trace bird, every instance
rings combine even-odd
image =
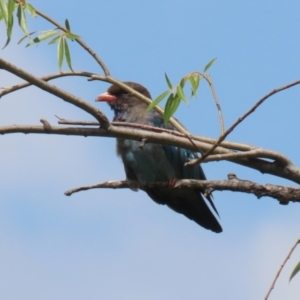
[[[130,182],[136,182],[141,189],[145,191],[152,200],[161,205],[166,205],[176,212],[182,214],[195,222],[201,226],[216,233],[222,232],[222,228],[214,214],[212,212],[203,196],[203,190],[196,188],[181,188],[175,189],[169,186],[150,188],[146,184],[157,182],[173,183],[180,179],[193,179],[206,180],[206,177],[200,165],[192,166],[185,166],[185,163],[192,159],[196,158],[196,154],[189,150],[173,146],[156,144],[146,142],[142,147],[140,141],[132,140],[124,138],[117,138],[116,147],[117,153],[121,158],[123,162],[126,175],[126,179]],[[139,124],[176,130],[173,126],[169,124],[165,125],[163,118],[157,111],[153,109],[147,112],[148,104],[121,88],[117,85],[113,83],[107,90],[95,99],[99,102],[106,101],[113,111],[114,115],[113,121]],[[128,81],[123,83],[145,96],[151,99],[149,91],[143,86],[137,83]],[[210,195],[205,197],[217,215],[218,213]]]

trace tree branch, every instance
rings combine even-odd
[[[156,127],[133,123],[116,122],[112,122],[110,123],[116,126],[121,126],[137,128],[155,131],[158,132],[168,132],[174,135],[180,136],[184,136],[186,137],[187,136],[177,131]],[[258,148],[257,147],[245,144],[233,142],[225,141],[224,141],[218,146],[232,150],[249,151],[253,149]],[[69,120],[55,116],[59,119],[58,123],[60,124],[71,125],[94,126],[99,126],[99,123],[95,121],[70,120]],[[204,137],[203,136],[191,135],[192,139],[195,140],[210,144],[214,144],[217,140],[212,138]]]
[[[180,188],[197,188],[205,191],[205,193],[209,194],[216,190],[221,191],[229,190],[235,192],[241,192],[253,194],[258,198],[265,197],[270,197],[278,200],[280,204],[287,204],[290,202],[300,202],[300,188],[280,186],[268,184],[262,185],[246,180],[240,180],[233,174],[228,174],[229,180],[217,181],[196,180],[186,179],[177,181],[174,187],[175,189]],[[65,192],[65,195],[69,196],[77,192],[85,190],[103,188],[111,188],[115,189],[124,188],[132,188],[132,182],[124,181],[109,181],[102,183],[88,186],[84,186],[69,190]],[[148,189],[162,187],[169,187],[168,183],[161,182],[143,185],[142,190],[146,188]]]
[[[43,126],[11,125],[13,126],[6,126],[0,127],[0,134],[22,133],[29,134],[29,133],[42,134],[72,135],[77,136],[95,136],[119,138],[124,138],[141,141],[146,138],[147,143],[153,143],[170,145],[192,150],[197,152],[197,148],[207,151],[211,148],[209,144],[194,140],[194,145],[184,136],[180,137],[166,132],[162,132],[158,135],[157,132],[150,131],[111,125],[108,129],[83,127],[51,126],[47,131]],[[262,159],[252,158],[241,158],[239,159],[229,159],[229,161],[248,167],[255,169],[263,173],[271,174],[280,177],[285,178],[300,184],[300,169],[292,164],[284,165],[274,162],[270,162]],[[230,154],[232,151],[219,147],[214,151],[218,154]]]
[[[236,153],[238,152],[236,152],[225,154],[223,154],[211,155],[203,160],[203,162],[216,161],[224,160],[228,160],[240,158],[262,158],[273,159],[277,162],[283,165],[289,165],[293,163],[285,156],[280,153],[274,151],[258,148],[252,148],[254,149],[248,151]],[[186,164],[189,165],[189,163]]]
[[[200,163],[212,153],[220,144],[235,128],[236,127],[252,113],[267,99],[271,96],[279,92],[294,86],[300,84],[300,80],[298,80],[294,82],[286,85],[279,88],[275,89],[267,94],[262,98],[253,106],[241,117],[239,117],[235,123],[233,123],[231,127],[222,135],[219,138],[211,148],[211,149],[199,158],[188,163],[190,165],[195,165]]]
[[[82,109],[90,114],[96,118],[99,122],[102,128],[108,128],[110,124],[106,116],[98,109],[87,102],[61,89],[56,86],[52,85],[37,77],[0,58],[0,68],[6,70],[11,73],[19,77],[48,92],[62,99],[67,102],[72,104]]]
[[[243,153],[239,152],[235,152],[231,151],[231,153],[211,155],[202,161],[204,162],[215,161],[235,159],[244,158],[254,158],[252,157],[261,158],[273,159],[284,165],[289,165],[293,163],[285,156],[281,153],[269,150],[254,147],[247,145],[248,149]],[[158,127],[154,127],[141,124],[121,122],[112,122],[111,124],[115,126],[130,127],[138,129],[148,130],[152,132],[156,132],[160,133],[165,132],[175,136],[186,137],[192,144],[197,140],[202,142],[207,143],[205,139],[204,141],[197,136],[190,135],[188,136],[176,131]],[[67,120],[59,118],[58,124],[81,125],[85,126],[90,125],[100,125],[96,122],[80,121]],[[194,148],[198,152],[200,152],[196,146],[194,143]],[[222,142],[219,146],[223,146]],[[231,143],[232,142],[228,142],[227,145]],[[189,165],[189,163],[186,164]]]

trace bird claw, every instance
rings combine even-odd
[[[177,182],[177,178],[173,178],[167,181],[167,186],[170,188],[174,188]]]

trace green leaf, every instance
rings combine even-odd
[[[64,48],[65,42],[64,44],[64,39],[63,35],[61,35],[58,41],[57,56],[58,61],[59,69],[61,69],[63,61],[64,55]]]
[[[8,9],[6,4],[4,0],[0,0],[0,10],[3,16],[4,22],[5,20],[6,26],[8,23]]]
[[[179,96],[178,98],[177,94],[173,99],[172,104],[171,115],[172,117],[178,108],[181,100]]]
[[[191,84],[192,91],[191,96],[193,96],[191,97],[196,96],[197,92],[197,89],[196,82],[193,76],[191,76],[190,75],[189,80]]]
[[[196,90],[198,90],[200,82],[200,79],[203,77],[199,75],[196,75],[195,78],[196,86]]]
[[[180,103],[180,97],[177,95],[175,95],[171,94],[168,99],[165,108],[164,117],[164,121],[165,125],[167,124],[169,120],[173,115],[176,111]]]
[[[3,48],[5,48],[9,43],[11,39],[13,26],[13,12],[15,8],[15,1],[13,0],[9,0],[7,4],[7,36],[7,40]]]
[[[166,91],[161,94],[154,100],[150,103],[146,111],[148,112],[149,111],[152,109],[159,103],[168,95],[170,91],[168,90]]]
[[[26,47],[30,46],[34,44],[36,44],[53,36],[59,32],[56,30],[50,30],[48,31],[47,31],[40,35],[36,37],[30,42],[26,45]]]
[[[11,39],[12,32],[13,26],[13,18],[10,18],[10,19],[7,26],[7,39],[5,44],[2,49],[4,49],[9,43]]]
[[[25,6],[28,11],[29,12],[31,16],[36,17],[37,17],[36,11],[34,7],[30,4],[27,2],[26,2]]]
[[[167,84],[170,90],[171,88],[172,90],[172,85],[166,73],[165,72],[165,77]]]
[[[57,43],[61,35],[59,33],[59,35],[55,37],[48,43],[49,45]]]
[[[215,61],[217,58],[215,58],[211,60],[205,67],[203,72],[205,73],[212,65]]]
[[[67,41],[68,40],[64,39],[64,52],[66,59],[68,67],[73,71],[71,61],[71,57]]]
[[[68,32],[67,34],[66,32],[66,36],[65,34],[66,38],[73,40],[78,39],[81,37],[78,35],[74,34],[70,32]]]
[[[172,100],[174,96],[173,94],[170,94],[168,98],[165,106],[163,120],[164,118],[164,124],[166,125],[168,122],[171,116],[171,108]]]
[[[65,26],[68,32],[69,31],[70,33],[71,29],[70,31],[70,25],[68,19],[66,19],[65,22]]]
[[[18,42],[19,45],[23,40],[25,40],[27,38],[28,38],[32,35],[36,33],[36,31],[30,33],[29,34],[22,37]]]
[[[290,277],[290,282],[294,276],[300,271],[300,261],[296,266],[292,273]]]
[[[1,21],[4,17],[2,11],[0,9],[0,19]]]
[[[181,84],[177,86],[177,94],[181,100],[182,99],[187,105],[188,103],[188,101],[186,97],[183,89],[181,85]]]
[[[12,17],[13,17],[13,13],[16,6],[16,4],[14,0],[9,0],[7,4],[8,14],[8,19]]]
[[[25,11],[24,12],[25,8],[25,7],[21,6],[23,5],[18,5],[17,15],[20,28],[21,28],[26,35],[29,35],[27,28],[27,25]]]
[[[183,89],[187,80],[185,77],[183,77],[180,82],[180,85],[182,89]]]

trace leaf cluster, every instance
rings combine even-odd
[[[32,40],[25,46],[27,47],[41,42],[53,38],[47,43],[50,45],[57,44],[57,60],[60,71],[64,60],[65,59],[69,68],[69,69],[73,71],[72,67],[71,56],[67,39],[73,41],[76,39],[81,38],[77,35],[72,33],[70,29],[69,21],[66,19],[65,21],[66,31],[62,31],[61,29],[55,28],[50,30],[44,31],[39,32],[40,34],[33,38],[30,37],[38,32],[32,32],[28,35],[25,35],[18,43],[20,44],[25,38],[29,38]]]
[[[191,97],[196,97],[198,88],[200,84],[200,80],[205,77],[205,73],[212,65],[216,59],[215,58],[208,62],[204,69],[203,73],[198,72],[194,72],[187,75],[182,78],[179,84],[173,86],[170,80],[165,72],[165,78],[168,88],[168,89],[161,94],[148,105],[147,111],[150,111],[152,109],[167,97],[164,112],[164,123],[167,124],[170,119],[174,114],[178,108],[181,102],[182,101],[188,105],[188,100],[184,90],[188,81],[191,86]]]
[[[7,39],[5,44],[3,48],[5,48],[9,43],[11,39],[13,26],[14,24],[14,13],[16,10],[16,18],[17,16],[19,26],[26,35],[28,36],[27,21],[25,12],[28,12],[31,16],[36,17],[36,12],[33,6],[29,3],[24,0],[22,1],[8,0],[6,3],[4,0],[0,0],[0,20],[3,20],[6,26]]]
[[[69,40],[73,41],[80,38],[79,36],[71,32],[69,21],[66,18],[64,30],[56,28],[50,30],[42,31],[38,32],[36,31],[29,33],[27,25],[26,12],[27,12],[33,17],[37,17],[37,13],[34,7],[29,3],[24,0],[8,0],[6,3],[4,0],[0,0],[0,21],[3,20],[6,26],[7,35],[7,39],[5,44],[3,48],[7,46],[11,39],[14,22],[14,13],[16,10],[16,17],[17,17],[19,26],[26,35],[20,39],[19,44],[26,39],[31,40],[27,43],[26,47],[37,44],[48,39],[52,38],[48,44],[57,44],[57,60],[60,71],[64,60],[65,59],[69,68],[73,71],[72,67],[71,56],[69,48],[68,41]],[[37,35],[34,37],[32,36]]]

